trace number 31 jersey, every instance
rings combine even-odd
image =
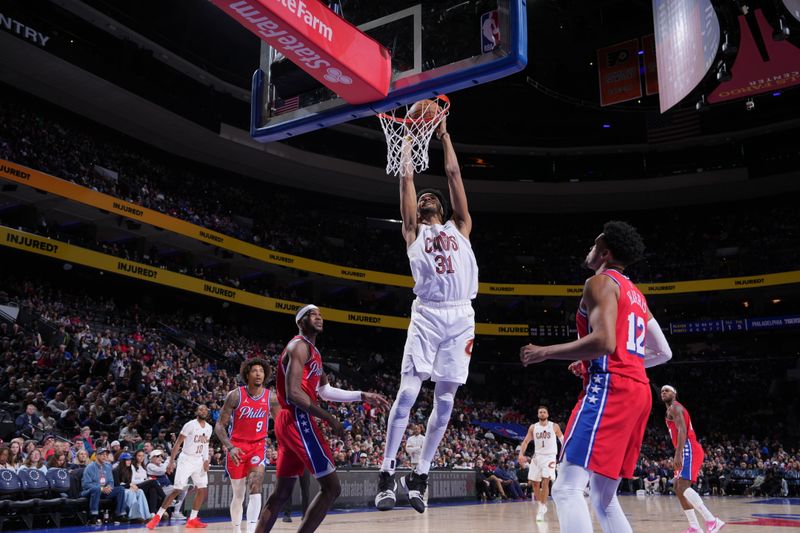
[[[444,225],[434,224],[419,224],[417,239],[407,249],[412,275],[415,281],[414,294],[419,298],[426,301],[443,302],[470,301],[476,297],[478,288],[478,267],[470,242],[458,229],[453,221],[449,220]]]

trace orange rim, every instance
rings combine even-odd
[[[442,115],[448,113],[450,106],[450,101],[448,96],[444,94],[440,94],[435,97],[434,100],[439,100],[445,104],[440,106],[440,111],[432,118],[419,117],[415,119],[404,117],[397,117],[384,113],[378,113],[378,117],[400,123],[412,124],[422,122],[430,122],[438,119]]]

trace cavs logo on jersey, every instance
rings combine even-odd
[[[535,432],[535,437],[537,440],[540,439],[548,439],[552,438],[552,434],[551,432],[546,430],[541,430],[543,431],[539,431]]]

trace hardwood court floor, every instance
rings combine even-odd
[[[511,533],[520,532],[555,533],[559,531],[554,505],[551,500],[545,522],[536,523],[533,505],[527,502],[431,506],[423,516],[408,508],[401,508],[388,512],[366,511],[338,512],[328,517],[318,531],[322,533],[355,532],[398,533]],[[760,499],[737,497],[712,498],[704,498],[711,511],[728,523],[722,533],[792,532],[800,530],[800,498],[788,499]],[[620,500],[635,532],[682,532],[688,525],[675,497],[651,496],[642,498],[623,496]],[[230,522],[210,517],[207,532],[231,532]],[[292,524],[278,521],[273,531],[284,533],[296,531],[300,520],[296,516]],[[164,524],[155,531],[163,533],[175,533],[186,529],[182,524],[170,525]],[[107,529],[115,531],[146,531],[143,526],[130,527],[120,526]],[[98,528],[64,528],[60,530],[75,533],[82,531],[103,531]],[[602,531],[595,521],[595,531]]]

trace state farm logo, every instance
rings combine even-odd
[[[331,67],[327,69],[327,72],[324,77],[326,80],[332,83],[339,83],[344,85],[348,85],[352,84],[352,79],[348,76],[344,75],[340,69]]]

